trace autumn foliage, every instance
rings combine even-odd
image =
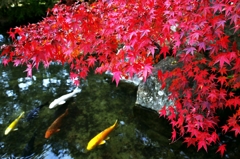
[[[27,65],[26,71],[28,76],[32,76],[32,69],[38,67],[41,62],[46,68],[54,61],[70,64],[71,71],[70,76],[76,85],[80,84],[78,78],[85,78],[90,68],[94,66],[96,74],[108,71],[112,72],[117,85],[122,77],[131,78],[136,75],[146,80],[151,73],[155,60],[156,42],[161,48],[160,53],[161,57],[171,56],[175,57],[177,62],[183,64],[182,68],[177,68],[172,71],[166,72],[159,71],[159,79],[165,87],[167,78],[172,81],[168,88],[171,93],[169,99],[175,101],[175,105],[159,110],[160,116],[165,116],[170,121],[173,130],[171,140],[175,141],[178,136],[182,136],[187,146],[194,145],[198,150],[202,148],[207,151],[207,147],[213,144],[219,144],[218,152],[223,155],[226,149],[226,144],[222,144],[217,133],[219,120],[215,110],[229,108],[236,111],[221,128],[223,134],[233,131],[236,137],[240,134],[240,99],[239,95],[240,83],[240,39],[239,35],[240,29],[240,0],[120,0],[100,0],[91,4],[78,2],[73,5],[58,4],[48,11],[45,19],[38,23],[12,29],[8,32],[13,41],[11,45],[2,46],[2,62],[5,66],[11,61],[14,66]]]

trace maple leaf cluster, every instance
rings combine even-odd
[[[47,12],[47,16],[40,22],[26,26],[10,29],[9,34],[13,42],[9,45],[5,45],[1,47],[2,64],[6,65],[11,61],[14,66],[27,65],[26,71],[28,76],[32,76],[32,69],[38,67],[41,62],[47,68],[52,62],[69,63],[71,70],[70,76],[76,85],[80,84],[78,78],[86,78],[91,67],[95,69],[95,73],[102,73],[109,71],[113,73],[113,79],[117,85],[122,77],[131,78],[135,75],[142,77],[144,82],[151,73],[154,63],[154,55],[157,43],[161,48],[159,53],[165,57],[171,55],[175,57],[176,61],[183,64],[182,68],[177,68],[172,71],[158,73],[159,79],[165,88],[167,79],[172,81],[168,88],[171,93],[168,98],[176,102],[173,106],[160,110],[160,115],[168,118],[173,128],[171,140],[175,141],[177,135],[184,137],[184,141],[188,146],[193,145],[199,149],[204,148],[207,152],[207,147],[213,143],[220,144],[218,151],[222,156],[226,149],[226,145],[221,143],[216,131],[218,124],[217,109],[231,108],[237,111],[222,127],[223,133],[233,131],[236,137],[240,132],[239,120],[240,116],[239,104],[240,100],[239,94],[240,84],[240,58],[239,43],[240,21],[240,2],[236,0],[132,0],[114,0],[110,1],[100,0],[91,4],[77,2],[71,5],[57,4]]]

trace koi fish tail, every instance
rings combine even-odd
[[[68,115],[69,111],[68,112],[68,108],[66,109],[64,114],[67,115]]]
[[[76,93],[80,93],[81,91],[82,90],[78,87],[76,87],[73,92]]]
[[[43,108],[43,107],[48,105],[49,103],[50,102],[46,102],[38,107],[41,108],[39,109]]]
[[[117,118],[114,124],[115,126],[117,124],[118,120]]]
[[[21,118],[25,115],[25,112],[23,111],[18,118],[20,119]]]

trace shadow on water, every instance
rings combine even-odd
[[[44,103],[53,101],[54,99],[72,91],[75,88],[69,79],[69,67],[56,64],[53,63],[47,70],[40,67],[39,71],[33,71],[33,78],[26,77],[25,67],[13,67],[9,64],[6,68],[0,65],[0,126],[0,152],[0,158],[24,158],[23,156],[30,156],[25,158],[48,159],[63,158],[72,159],[84,158],[91,159],[145,159],[198,158],[220,158],[220,154],[215,154],[216,148],[210,148],[208,153],[201,150],[197,153],[195,148],[186,149],[186,145],[180,141],[169,145],[169,139],[171,135],[171,130],[168,123],[157,115],[148,110],[144,110],[134,106],[136,98],[136,87],[125,83],[120,83],[118,87],[114,84],[108,76],[102,75],[95,75],[91,72],[86,80],[82,80],[80,86],[83,90],[75,97],[70,99],[63,105],[53,109],[49,109],[48,105],[41,108],[38,117],[27,123],[26,116],[18,124],[18,130],[10,132],[6,137],[4,132],[8,125],[23,111],[27,113]],[[110,138],[107,143],[87,152],[85,150],[88,142],[97,134],[114,123],[117,118],[119,122],[116,129],[110,134]],[[56,118],[64,112],[67,107],[69,109],[69,113],[63,121],[59,132],[52,135],[49,139],[45,139],[44,136],[47,129]],[[235,149],[230,149],[224,158],[234,158],[238,155],[239,145],[236,140],[232,143]],[[150,122],[145,122],[149,118],[153,118],[153,120],[162,123],[157,125]]]

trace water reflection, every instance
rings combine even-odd
[[[0,34],[0,42],[4,42],[4,36]]]

